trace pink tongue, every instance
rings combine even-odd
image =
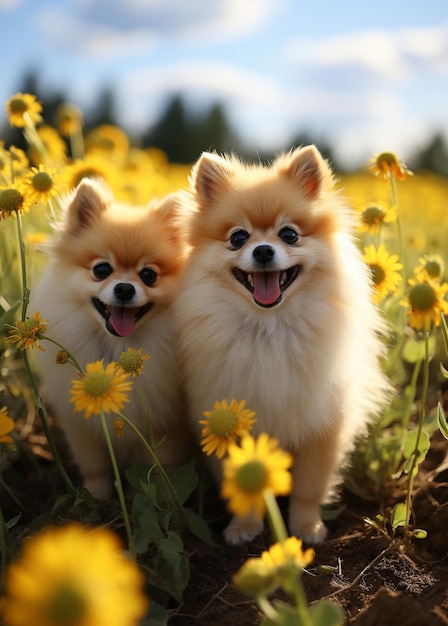
[[[136,310],[135,308],[115,307],[111,307],[110,313],[109,322],[119,336],[128,336],[133,331],[135,323]]]
[[[279,284],[279,272],[253,272],[254,288],[254,299],[263,306],[270,306],[276,303],[281,296],[281,292]]]

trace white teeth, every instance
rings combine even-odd
[[[288,272],[284,271],[280,274],[280,278],[279,280],[280,286],[283,286],[285,283],[287,279],[287,273]]]
[[[254,286],[254,282],[253,275],[248,273],[247,276],[247,280],[251,286]]]

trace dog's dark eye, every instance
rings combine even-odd
[[[157,272],[154,269],[150,268],[144,268],[140,273],[139,275],[141,279],[146,286],[153,286],[157,280],[158,276]]]
[[[231,245],[234,250],[236,250],[242,247],[250,237],[249,233],[246,231],[241,229],[232,233],[229,240]]]
[[[278,233],[280,238],[287,244],[291,245],[296,244],[299,238],[299,235],[293,228],[289,227],[284,227]]]
[[[98,262],[93,268],[93,273],[96,278],[101,281],[106,279],[112,274],[113,270],[112,266],[107,262]]]

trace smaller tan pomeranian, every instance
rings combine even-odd
[[[184,376],[190,411],[198,436],[203,412],[224,399],[246,400],[246,406],[257,413],[254,434],[264,432],[278,440],[282,448],[294,454],[293,485],[289,508],[289,531],[312,544],[323,540],[327,533],[320,514],[320,505],[332,495],[341,465],[371,417],[379,413],[387,402],[388,384],[380,368],[382,322],[372,302],[370,277],[353,238],[354,217],[335,188],[331,168],[313,145],[279,156],[271,166],[247,165],[236,158],[204,153],[192,170],[191,187],[183,201],[190,211],[189,237],[192,250],[181,277],[174,307],[184,361]],[[262,530],[262,523],[252,518],[233,518],[225,532],[226,539],[235,544],[252,538]],[[220,468],[212,468],[219,478]]]
[[[122,352],[132,348],[150,356],[138,381],[144,400],[143,406],[135,385],[122,412],[149,438],[147,411],[151,420],[155,443],[161,442],[156,451],[160,463],[181,464],[187,460],[189,453],[188,427],[181,422],[184,411],[179,384],[178,361],[170,304],[184,256],[178,221],[179,206],[174,196],[142,208],[115,204],[108,188],[101,181],[83,179],[67,203],[63,222],[49,245],[50,260],[39,283],[32,290],[30,311],[38,311],[48,322],[47,334],[73,354],[83,369],[88,363],[103,359],[105,365],[118,360]],[[57,421],[65,432],[67,440],[84,479],[84,486],[97,497],[109,497],[113,490],[112,471],[108,452],[98,416],[85,419],[82,413],[74,412],[69,391],[78,372],[70,364],[56,365],[57,346],[49,342],[43,342],[44,351],[37,355],[45,398]],[[113,438],[119,465],[123,470],[136,462],[150,462],[144,447],[129,427],[125,427],[122,436]],[[115,418],[112,414],[107,416],[110,426]]]

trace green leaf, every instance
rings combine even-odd
[[[402,358],[409,363],[416,363],[425,360],[426,356],[426,350],[425,341],[411,338],[407,338],[402,351]],[[434,335],[430,335],[428,339],[428,350],[429,360],[433,357],[435,349],[435,339]]]
[[[311,609],[311,614],[313,626],[339,626],[344,623],[345,615],[341,606],[329,600],[323,600],[315,604]]]
[[[10,530],[17,524],[23,514],[19,513],[18,514],[6,522],[6,524],[5,524],[7,529]]]
[[[417,427],[407,433],[404,442],[403,452],[405,459],[410,459],[412,454],[417,453],[417,464],[424,459],[430,447],[430,439],[428,434],[422,429],[419,436]]]
[[[182,504],[186,502],[198,485],[198,475],[197,473],[194,459],[187,464],[180,467],[176,467],[170,466],[165,468],[166,473],[172,484]]]
[[[394,506],[392,511],[391,518],[391,525],[394,530],[399,527],[406,526],[409,522],[409,515],[406,520],[406,507],[405,503],[399,503]]]
[[[437,417],[439,429],[442,435],[447,439],[448,439],[448,425],[444,411],[442,406],[440,402],[438,402],[437,409]]]
[[[444,342],[445,350],[448,356],[448,326],[444,315],[440,315],[441,324],[441,328],[443,340]]]
[[[205,542],[207,544],[211,546],[217,545],[213,540],[210,530],[206,522],[195,512],[191,509],[188,508],[184,510],[187,520],[189,530],[198,538]]]
[[[445,379],[448,379],[448,370],[444,367],[442,363],[440,363],[440,368],[442,375]]]
[[[418,539],[426,539],[427,535],[427,531],[426,531],[423,529],[415,529],[412,534],[413,534],[414,537]]]
[[[156,544],[162,560],[159,566],[158,572],[165,580],[169,580],[172,594],[178,602],[182,602],[182,595],[188,583],[189,577],[189,568],[188,559],[185,554],[182,540],[177,533],[170,531],[167,537],[163,538]]]

